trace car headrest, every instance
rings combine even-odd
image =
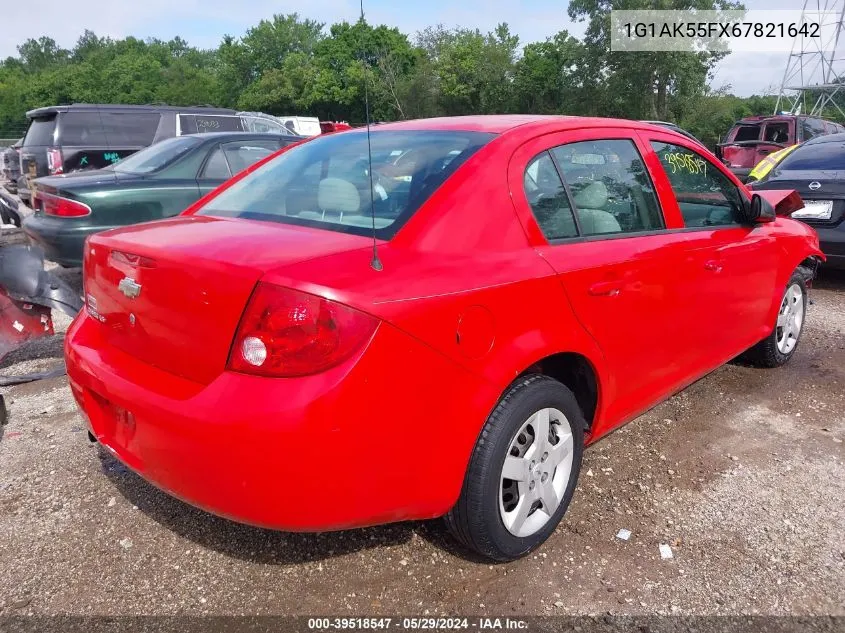
[[[350,182],[342,179],[329,177],[320,181],[318,189],[318,205],[321,210],[326,211],[345,213],[357,212],[360,208],[360,196],[357,188]]]
[[[608,191],[606,185],[600,181],[595,181],[584,186],[578,191],[573,196],[576,206],[580,208],[603,209],[608,201]]]

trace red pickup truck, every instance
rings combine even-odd
[[[837,123],[813,117],[801,115],[748,116],[735,123],[726,136],[724,142],[716,146],[716,154],[734,174],[744,182],[753,168],[769,154],[785,147],[800,143],[815,137],[834,133],[845,132],[845,127]]]

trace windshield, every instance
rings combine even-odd
[[[171,138],[160,142],[141,150],[114,164],[114,170],[121,173],[146,174],[157,171],[177,160],[193,148],[201,143],[201,139],[187,136]]]
[[[783,159],[777,170],[779,172],[787,170],[845,170],[845,142],[825,142],[800,146]]]
[[[260,168],[211,200],[200,210],[199,214],[253,219],[309,226],[371,236],[375,221],[376,237],[389,240],[402,225],[462,163],[494,136],[488,133],[448,131],[400,131],[380,130],[371,133],[372,187],[370,191],[369,155],[366,132],[322,136],[293,148]]]

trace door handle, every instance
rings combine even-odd
[[[599,282],[592,285],[588,288],[589,294],[593,296],[616,296],[620,294],[622,286],[622,282],[618,281],[608,281],[606,282]]]
[[[717,261],[711,260],[704,264],[705,269],[717,273],[722,271],[722,267]]]

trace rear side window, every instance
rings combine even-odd
[[[552,153],[570,190],[582,235],[613,233],[651,231],[663,228],[663,220],[649,175],[633,141],[626,139],[577,142],[554,148]]]
[[[98,111],[70,111],[61,114],[59,124],[59,144],[66,146],[97,147],[145,147],[153,143],[160,120],[160,114],[153,112],[116,112],[105,110]]]
[[[737,127],[733,140],[734,142],[738,142],[758,140],[760,136],[761,129],[760,125],[741,125]]]
[[[653,141],[652,146],[664,168],[680,208],[686,227],[697,227],[720,226],[740,224],[738,212],[743,198],[735,185],[711,163],[698,154],[684,147],[661,142]]]
[[[212,132],[239,131],[243,131],[243,124],[240,118],[236,116],[218,115],[186,114],[179,114],[180,134],[192,134]]]
[[[372,170],[370,165],[367,136],[363,131],[322,136],[287,151],[250,174],[211,200],[200,210],[199,214],[253,219],[309,226],[362,235],[372,235],[374,223],[376,237],[389,240],[402,225],[440,186],[460,166],[481,147],[493,138],[493,134],[452,131],[408,131],[374,130],[371,135]]]
[[[524,188],[528,202],[537,221],[544,235],[549,241],[559,239],[577,237],[578,233],[571,205],[563,184],[549,152],[544,152],[532,160],[527,167],[524,176]]]
[[[40,118],[32,119],[24,139],[23,147],[34,146],[49,146],[54,145],[54,135],[56,119],[55,115],[48,118]]]
[[[802,129],[804,137],[804,141],[826,134],[824,123],[822,120],[811,118],[806,118],[802,120]]]
[[[802,145],[788,155],[777,167],[778,172],[789,170],[831,170],[836,171],[845,170],[845,142],[818,142],[810,145]]]

